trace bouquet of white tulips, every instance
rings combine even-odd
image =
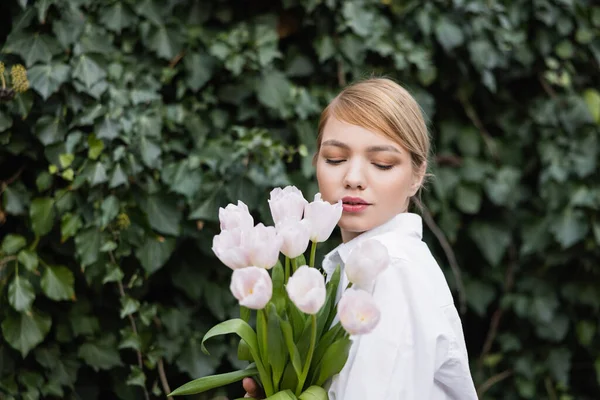
[[[345,272],[350,283],[336,305],[340,273],[339,265],[326,284],[324,275],[315,265],[316,244],[328,240],[342,213],[342,203],[331,204],[322,200],[319,193],[310,204],[296,187],[290,186],[283,189],[277,188],[271,192],[269,204],[275,226],[270,228],[260,223],[256,225],[244,202],[219,209],[221,233],[214,237],[212,250],[225,265],[233,270],[230,289],[240,305],[240,318],[222,322],[208,331],[202,340],[202,349],[206,352],[204,341],[219,335],[234,334],[239,335],[238,358],[251,362],[245,370],[201,377],[178,388],[169,395],[175,396],[199,393],[251,377],[261,385],[268,399],[275,400],[320,400],[329,398],[322,386],[332,377],[341,371],[347,359],[351,341],[350,336],[368,333],[377,325],[380,315],[371,295],[365,288],[370,288],[377,275],[390,263],[386,247],[373,240],[364,242],[350,254],[345,267]],[[309,264],[303,256],[311,242]],[[255,321],[255,330],[250,325],[251,319]],[[252,318],[253,309],[257,314]]]

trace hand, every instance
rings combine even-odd
[[[260,399],[264,399],[264,394],[262,390],[259,386],[254,380],[255,379],[249,378],[248,377],[243,379],[243,387],[245,391],[246,389],[247,394],[243,397],[249,398]]]

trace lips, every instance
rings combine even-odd
[[[343,204],[352,205],[370,205],[370,203],[361,198],[357,197],[353,197],[347,196],[343,198],[342,199]]]

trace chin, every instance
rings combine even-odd
[[[357,233],[361,233],[369,230],[373,227],[372,223],[369,223],[364,217],[360,217],[355,215],[345,215],[343,213],[338,225],[342,230],[349,232]]]

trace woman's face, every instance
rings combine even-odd
[[[323,199],[331,203],[343,201],[343,212],[339,224],[344,242],[349,241],[361,233],[383,224],[399,213],[407,211],[410,197],[416,193],[421,184],[422,174],[415,173],[409,152],[395,142],[380,134],[355,125],[351,125],[330,117],[323,131],[321,147],[317,158],[316,169],[319,189]]]

